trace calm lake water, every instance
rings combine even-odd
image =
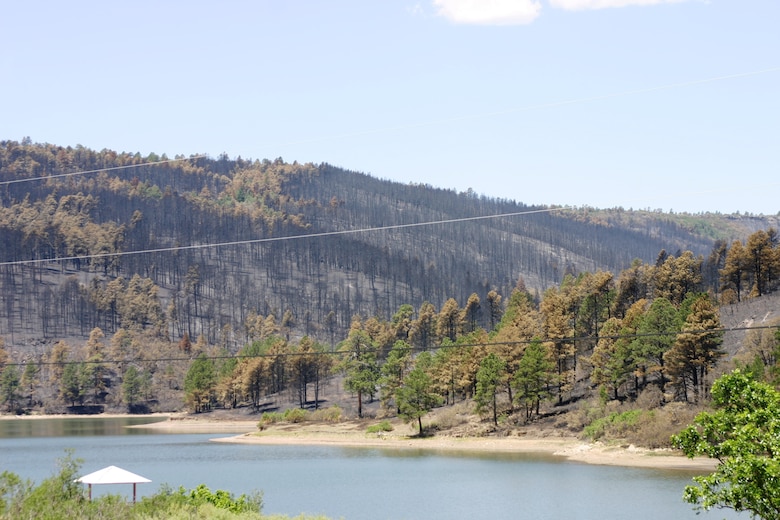
[[[142,418],[122,419],[0,420],[0,471],[8,470],[38,482],[56,472],[56,462],[70,448],[82,460],[83,475],[113,464],[151,479],[153,483],[138,485],[138,496],[154,494],[162,483],[191,489],[201,483],[238,494],[258,490],[264,492],[264,513],[321,513],[335,519],[447,519],[466,518],[542,520],[549,519],[630,519],[635,520],[748,518],[729,511],[717,511],[698,515],[680,499],[684,486],[689,483],[692,473],[589,465],[569,462],[547,455],[500,455],[439,453],[428,450],[320,447],[310,446],[257,446],[209,442],[214,438],[230,434],[167,434],[124,426],[150,421]],[[109,492],[130,496],[132,486],[93,486],[94,495]]]

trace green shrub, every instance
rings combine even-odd
[[[319,421],[332,423],[336,423],[342,420],[343,415],[343,411],[338,405],[334,405],[324,409],[320,409],[316,410],[310,414],[312,421]]]
[[[638,420],[643,413],[649,413],[642,410],[630,410],[622,412],[614,412],[604,417],[595,420],[585,427],[582,434],[592,440],[597,440],[605,436],[612,438],[622,438],[635,426]]]
[[[188,493],[182,488],[179,489],[179,494],[186,497],[191,505],[198,506],[205,504],[210,504],[219,509],[223,509],[235,513],[253,512],[260,513],[262,508],[262,495],[258,493],[248,496],[243,494],[236,498],[232,493],[222,490],[217,490],[213,492],[206,486],[202,484]]]
[[[257,426],[259,430],[264,430],[267,425],[283,422],[300,423],[309,420],[309,414],[306,410],[298,408],[292,408],[282,412],[264,412]]]
[[[267,425],[276,423],[284,420],[284,415],[279,412],[264,412],[261,417],[261,419],[258,424],[258,429],[263,429]]]
[[[285,421],[292,423],[300,423],[306,421],[308,413],[305,409],[297,408],[292,408],[285,411],[283,415]]]
[[[371,425],[366,429],[367,433],[371,433],[388,432],[393,431],[393,426],[389,421],[385,420],[377,424]]]

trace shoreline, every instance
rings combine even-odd
[[[257,427],[259,421],[233,418],[198,417],[181,413],[158,413],[141,416],[132,414],[103,414],[91,416],[56,415],[0,416],[0,420],[19,420],[93,418],[132,418],[147,417],[155,421],[151,423],[128,426],[128,428],[154,430],[163,433],[224,433],[237,435],[209,439],[213,442],[264,445],[287,445],[331,446],[351,448],[413,449],[444,453],[488,453],[537,454],[558,457],[566,461],[587,464],[688,471],[707,473],[715,469],[717,461],[706,458],[691,459],[668,450],[655,450],[635,447],[613,446],[598,442],[587,442],[572,436],[543,436],[533,435],[506,437],[454,437],[443,435],[419,438],[396,431],[371,434],[365,432],[365,423],[356,421],[327,424],[274,424],[261,431]],[[405,429],[402,424],[397,429]]]
[[[229,437],[211,439],[212,442],[287,446],[297,445],[320,446],[332,446],[350,448],[371,448],[401,450],[410,449],[446,453],[540,454],[560,458],[568,462],[652,469],[692,471],[706,473],[715,469],[717,461],[704,458],[689,459],[681,455],[676,455],[668,451],[653,450],[631,447],[612,447],[599,443],[586,443],[574,437],[546,438],[469,438],[435,437],[419,439],[408,437],[389,438],[373,437],[369,434],[362,437],[346,437],[298,435],[293,436],[252,432]]]
[[[210,439],[214,442],[265,445],[287,445],[330,446],[350,448],[409,449],[446,453],[540,454],[560,458],[565,461],[579,463],[668,470],[679,470],[706,473],[715,469],[717,461],[706,458],[689,459],[670,450],[656,450],[633,447],[610,446],[599,442],[590,443],[573,436],[471,437],[451,437],[446,435],[418,438],[393,432],[376,434],[370,434],[349,427],[343,428],[336,425],[275,425],[263,431],[254,431],[233,436]]]

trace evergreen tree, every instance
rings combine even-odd
[[[195,413],[203,412],[210,409],[213,401],[216,382],[216,372],[213,360],[209,359],[205,353],[201,353],[192,363],[185,377],[184,384],[184,389],[187,403],[194,409]]]
[[[4,404],[9,412],[15,411],[18,406],[18,402],[20,398],[20,380],[19,371],[17,367],[13,365],[6,365],[0,373],[0,404]]]
[[[695,257],[691,251],[685,251],[677,257],[671,256],[666,257],[663,262],[654,269],[652,281],[654,298],[663,297],[667,299],[674,305],[680,305],[689,294],[695,293],[701,289],[702,277],[701,269],[704,259]]]
[[[507,390],[510,402],[514,405],[512,378],[517,370],[529,342],[534,338],[542,335],[542,323],[540,314],[534,305],[530,294],[526,291],[516,290],[511,297],[505,313],[492,334],[490,350],[496,353],[506,364],[506,378]]]
[[[367,394],[372,400],[376,391],[380,373],[376,353],[376,347],[372,344],[368,335],[362,330],[353,326],[348,338],[343,342],[339,349],[343,354],[342,368],[345,373],[345,388],[357,395],[358,403],[358,417],[363,418],[363,399]]]
[[[20,380],[20,384],[25,391],[28,397],[28,406],[33,407],[35,391],[39,383],[38,375],[39,371],[37,365],[31,361],[25,364],[25,369]]]
[[[664,354],[664,360],[671,380],[684,400],[688,401],[692,398],[697,403],[706,390],[707,376],[711,368],[715,366],[723,353],[720,349],[723,333],[717,311],[705,294],[689,298],[690,304],[690,310],[686,318],[681,332],[677,337],[671,349]]]
[[[577,336],[589,336],[595,334],[603,323],[610,318],[610,313],[615,295],[613,276],[610,272],[599,271],[595,273],[585,273],[578,282],[582,294],[577,313]]]
[[[602,387],[603,391],[608,391],[613,399],[618,399],[620,390],[631,375],[631,360],[626,341],[622,341],[620,337],[623,326],[622,320],[615,318],[610,318],[601,329],[599,339],[589,360],[593,368],[590,379],[593,383]]]
[[[104,359],[103,351],[104,347],[103,342],[104,334],[100,328],[95,328],[91,332],[86,345],[86,361],[83,367],[83,372],[82,376],[85,382],[85,391],[92,390],[96,402],[105,390],[105,385],[106,369],[103,363]]]
[[[59,387],[60,396],[64,401],[69,402],[73,407],[77,403],[82,404],[85,396],[85,373],[83,363],[67,363],[63,369]]]
[[[526,348],[512,382],[515,389],[515,399],[524,405],[527,420],[531,419],[533,412],[538,416],[541,402],[552,396],[551,384],[554,377],[555,365],[550,359],[547,351],[539,340],[535,339]]]
[[[431,303],[426,301],[422,304],[418,313],[418,318],[412,322],[410,333],[410,339],[412,344],[420,350],[425,351],[432,347],[436,341],[437,319],[435,308]]]
[[[725,295],[727,291],[733,291],[736,297],[737,302],[741,301],[744,283],[748,274],[747,269],[748,259],[743,245],[741,241],[735,240],[727,251],[723,268],[720,271],[720,289]],[[731,304],[730,298],[724,301]]]
[[[2,337],[0,337],[0,368],[1,368],[7,363],[10,356],[4,347],[4,341]]]
[[[68,344],[64,341],[61,340],[56,342],[48,354],[47,359],[48,362],[51,366],[49,374],[50,381],[55,384],[59,384],[61,379],[71,350]]]
[[[615,316],[620,317],[624,316],[625,312],[637,301],[648,298],[649,294],[649,283],[653,267],[642,263],[640,259],[635,259],[632,263],[630,268],[623,270],[618,277],[614,309]]]
[[[637,332],[637,338],[633,343],[639,365],[643,367],[643,374],[654,374],[663,393],[667,380],[667,370],[665,366],[664,356],[672,347],[676,338],[675,332],[680,329],[681,323],[677,309],[665,298],[656,298],[642,317]]]
[[[298,343],[297,347],[292,353],[290,364],[291,378],[295,385],[295,390],[297,394],[300,408],[305,408],[308,401],[308,387],[316,378],[316,368],[317,360],[320,356],[315,350],[313,340],[307,336]]]
[[[397,398],[397,393],[403,384],[412,363],[411,346],[402,340],[398,340],[394,344],[381,368],[381,376],[379,382],[381,403],[383,408],[388,409],[394,401],[397,413],[400,413],[400,405]]]
[[[502,316],[501,302],[502,298],[500,294],[494,290],[488,291],[487,300],[489,319],[489,330],[492,331],[501,320]]]
[[[413,321],[414,309],[412,305],[408,304],[404,304],[399,307],[397,312],[392,316],[390,324],[397,340],[409,341],[410,333]]]
[[[572,310],[572,301],[565,289],[550,288],[546,291],[540,307],[542,318],[544,336],[549,339],[544,343],[556,365],[557,374],[556,379],[558,390],[558,401],[560,405],[563,401],[563,396],[573,388],[576,368],[576,349],[572,337],[574,333],[574,323],[575,319]]]
[[[745,260],[750,269],[753,282],[751,289],[751,296],[761,296],[767,293],[774,284],[780,271],[780,265],[778,265],[778,257],[773,240],[776,240],[776,231],[771,228],[769,232],[761,230],[749,235],[745,249]]]
[[[481,314],[481,305],[479,297],[476,293],[472,293],[469,297],[467,303],[463,310],[463,315],[461,320],[463,324],[464,332],[469,333],[475,331],[479,325],[479,321]]]
[[[138,371],[134,366],[130,365],[127,369],[124,374],[122,385],[122,401],[131,409],[141,400],[142,394],[142,378]]]
[[[422,437],[423,429],[421,418],[442,402],[441,396],[434,392],[432,379],[427,371],[433,363],[430,353],[424,352],[419,355],[415,361],[415,367],[403,378],[403,385],[397,390],[397,396],[399,416],[407,422],[418,421],[418,434]]]
[[[437,323],[437,327],[436,331],[438,336],[443,339],[446,338],[453,342],[456,341],[457,337],[463,332],[464,319],[457,302],[454,298],[450,298],[444,304],[438,316]]]
[[[477,412],[481,413],[487,410],[491,413],[494,424],[498,426],[498,411],[497,398],[499,385],[501,384],[505,369],[505,364],[495,353],[490,353],[481,360],[477,374],[477,385],[475,399],[477,406]]]

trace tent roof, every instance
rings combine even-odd
[[[152,481],[150,480],[115,466],[110,466],[84,476],[75,481],[88,484],[120,484],[143,483],[148,483]]]

